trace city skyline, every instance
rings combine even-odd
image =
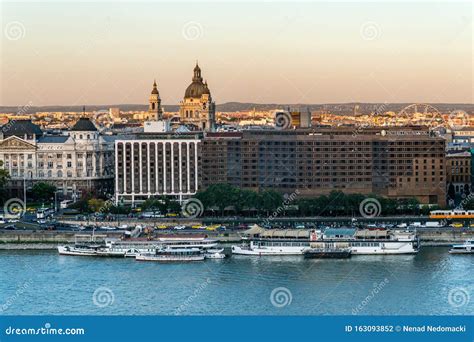
[[[146,104],[145,94],[156,77],[163,105],[177,104],[183,99],[184,91],[191,80],[192,69],[198,59],[217,103],[236,102],[269,103],[346,103],[356,102],[391,103],[417,102],[438,103],[473,103],[472,68],[472,3],[421,3],[417,4],[365,3],[318,3],[297,4],[186,4],[187,11],[182,11],[183,4],[174,5],[169,3],[115,4],[113,8],[104,3],[58,4],[2,4],[2,74],[0,106],[16,106],[31,102],[35,106],[59,105]]]

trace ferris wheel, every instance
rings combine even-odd
[[[114,122],[113,118],[108,110],[101,110],[94,112],[93,120],[96,126],[102,129],[108,128],[112,126]]]
[[[397,121],[404,125],[408,124],[415,125],[420,125],[432,127],[439,127],[444,125],[445,121],[442,114],[438,109],[433,106],[429,104],[423,104],[415,103],[405,107],[398,113],[397,117]]]

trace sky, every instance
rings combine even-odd
[[[0,105],[11,106],[34,105],[147,104],[155,77],[163,104],[178,104],[191,80],[194,66],[198,60],[215,102],[297,103],[387,102],[473,103],[473,4],[469,2],[334,2],[248,2],[244,3],[184,2],[48,2],[4,2],[0,4],[2,34],[0,48]]]

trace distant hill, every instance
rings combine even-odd
[[[293,109],[316,111],[322,110],[341,115],[353,114],[356,106],[358,107],[356,113],[369,113],[373,112],[377,109],[381,112],[390,111],[397,112],[412,103],[392,103],[388,104],[380,103],[344,103],[322,104],[278,104],[276,103],[264,104],[233,102],[222,103],[217,105],[217,111],[227,112],[246,111],[253,110],[262,111],[276,109],[285,109],[289,107]],[[38,112],[82,112],[83,108],[81,104],[78,106],[43,106],[37,107],[33,106],[29,107],[0,106],[0,113],[17,113],[32,114]],[[107,104],[105,105],[90,105],[86,106],[86,112],[102,110],[107,110],[111,107],[118,107],[123,111],[146,111],[149,106],[141,104]],[[430,105],[432,105],[442,112],[449,112],[455,110],[463,110],[474,115],[474,104],[453,104],[435,103]],[[179,110],[179,105],[163,105],[165,111],[175,112]]]

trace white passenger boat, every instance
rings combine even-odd
[[[385,229],[365,229],[343,228],[327,228],[323,232],[319,231],[299,230],[283,230],[271,229],[267,230],[257,226],[254,226],[246,232],[248,242],[240,246],[232,246],[232,254],[265,256],[266,255],[302,255],[307,248],[326,249],[342,249],[349,248],[352,255],[377,254],[414,254],[418,252],[419,241],[415,232],[411,231],[393,231]]]
[[[204,255],[206,259],[223,259],[227,256],[223,253],[224,249],[207,249],[206,251],[205,249]]]
[[[461,244],[457,244],[453,245],[451,249],[449,251],[450,254],[474,254],[474,240],[468,240]]]
[[[103,246],[99,245],[78,245],[70,246],[67,245],[63,246],[58,246],[57,248],[60,255],[82,256],[96,256],[97,254],[97,250]]]
[[[106,248],[104,241],[105,235],[98,235],[93,233],[92,235],[86,234],[76,234],[75,237],[74,245],[61,245],[57,247],[58,253],[62,255],[81,256],[98,256],[97,252]]]
[[[158,249],[153,253],[140,254],[136,256],[136,261],[145,261],[168,262],[178,262],[197,261],[201,261],[205,259],[204,254],[201,249],[197,248],[181,248],[177,249],[169,248],[165,248],[161,249]]]
[[[123,253],[125,257],[135,257],[140,254],[147,254],[154,253],[156,249],[165,248],[177,249],[186,248],[196,248],[204,250],[215,248],[218,245],[216,240],[209,239],[203,236],[177,235],[166,235],[168,236],[163,236],[152,239],[144,238],[127,238],[123,239],[115,238],[111,238],[105,239],[105,242],[107,250],[113,253]]]

